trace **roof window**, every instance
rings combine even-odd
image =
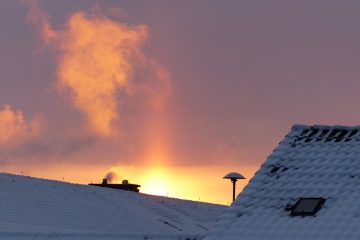
[[[293,207],[291,211],[291,215],[294,216],[313,216],[320,210],[324,203],[325,203],[326,199],[322,198],[300,198]]]

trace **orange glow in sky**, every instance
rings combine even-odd
[[[124,179],[142,185],[141,192],[182,198],[228,204],[232,198],[230,182],[221,178],[229,172],[236,171],[248,178],[237,183],[237,192],[241,190],[293,124],[360,125],[360,111],[355,111],[359,98],[360,79],[358,45],[360,37],[360,13],[360,1],[332,1],[331,5],[324,1],[282,1],[281,8],[272,6],[270,1],[208,1],[166,1],[162,0],[142,1],[126,1],[2,0],[0,4],[1,55],[0,60],[0,171],[84,184],[101,181],[108,173],[117,172],[115,182]]]
[[[215,83],[223,81],[223,76],[212,83],[207,81],[208,77],[190,79],[173,75],[171,71],[157,60],[156,55],[162,53],[149,48],[150,45],[162,46],[163,42],[152,35],[151,27],[145,22],[131,23],[107,15],[99,10],[91,11],[81,8],[65,14],[62,18],[49,15],[40,8],[41,1],[25,0],[28,8],[27,20],[32,24],[31,29],[38,29],[37,37],[41,40],[41,48],[46,54],[35,57],[52,63],[44,67],[40,64],[36,68],[40,75],[43,71],[51,75],[44,75],[41,79],[43,88],[50,92],[51,101],[41,97],[41,104],[25,109],[13,109],[11,104],[0,105],[0,143],[1,157],[5,158],[2,171],[56,180],[85,184],[99,182],[109,173],[115,173],[113,181],[117,182],[126,179],[141,186],[140,191],[144,193],[179,198],[225,204],[229,204],[232,198],[231,183],[222,177],[229,172],[238,171],[248,179],[238,182],[237,192],[240,192],[257,169],[257,165],[241,165],[243,159],[248,159],[246,149],[239,151],[243,143],[240,138],[241,133],[236,127],[229,127],[235,120],[224,119],[216,122],[215,117],[221,117],[225,108],[220,102],[211,104],[201,96]],[[216,99],[221,91],[216,88],[210,100]],[[181,84],[187,81],[190,85],[188,89],[182,89]],[[221,105],[221,111],[211,112],[217,104]],[[31,118],[24,116],[33,111],[37,112]],[[198,65],[192,67],[200,70],[203,63],[199,61]],[[191,58],[194,53],[190,51],[186,54]],[[173,54],[173,60],[182,54]],[[179,50],[168,48],[169,53]],[[179,64],[172,63],[173,70]],[[198,107],[191,110],[197,101]],[[184,72],[191,72],[189,67]],[[155,43],[149,40],[158,39]],[[203,78],[205,82],[199,84]]]
[[[243,180],[237,182],[237,193],[239,193],[245,186],[257,169],[257,166],[249,167],[234,166],[188,167],[166,167],[162,166],[156,167],[152,166],[146,167],[138,167],[134,166],[130,167],[114,167],[110,168],[118,174],[118,180],[119,184],[123,179],[127,179],[131,183],[141,184],[140,192],[144,193],[198,201],[202,201],[230,205],[232,196],[232,186],[229,180],[223,179],[224,175],[232,171],[237,171],[244,175],[247,179]],[[43,178],[84,184],[101,182],[102,178],[110,169],[106,166],[85,166],[73,164],[59,164],[57,165],[48,165],[25,167],[21,169],[17,167],[7,167],[4,171]]]
[[[174,183],[169,175],[166,171],[166,170],[159,168],[151,168],[146,170],[146,172],[144,172],[144,176],[141,176],[141,182],[143,182],[141,189],[142,192],[155,195],[169,196],[172,191],[172,189],[175,189]]]

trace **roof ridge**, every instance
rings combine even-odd
[[[347,125],[330,125],[316,124],[312,125],[298,124],[294,124],[291,129],[294,130],[299,130],[311,128],[328,129],[343,129],[347,130],[358,129],[360,130],[360,125],[355,125],[351,126]]]

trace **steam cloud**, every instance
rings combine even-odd
[[[4,105],[2,110],[0,112],[0,146],[8,146],[17,145],[29,140],[35,139],[41,135],[43,129],[43,125],[44,121],[41,115],[37,115],[33,117],[33,118],[30,122],[26,122],[23,113],[20,111],[13,111],[10,105]]]
[[[114,182],[119,180],[119,177],[117,173],[113,171],[108,172],[105,176],[105,179],[107,179],[108,183],[116,183]]]
[[[91,132],[99,136],[110,136],[115,132],[114,124],[119,120],[118,107],[119,92],[124,96],[128,96],[138,89],[147,93],[154,107],[161,108],[170,88],[168,72],[153,59],[149,58],[143,53],[142,49],[149,35],[147,26],[143,25],[131,26],[112,20],[100,14],[90,15],[83,12],[74,13],[68,19],[64,29],[60,30],[54,30],[49,22],[49,17],[40,10],[35,0],[27,0],[26,2],[29,6],[28,20],[40,29],[42,38],[45,44],[55,49],[58,54],[57,79],[57,86],[60,91],[67,94],[72,101],[73,105],[85,115]],[[157,82],[137,84],[134,80],[137,66],[144,67]]]

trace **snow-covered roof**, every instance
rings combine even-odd
[[[93,186],[73,184],[63,182],[47,180],[1,173],[0,178],[0,239],[80,239],[102,239],[106,240],[111,239],[157,239],[161,240],[172,239],[201,239],[226,208],[225,206],[142,194],[126,191],[110,189]]]
[[[294,125],[290,132],[268,158],[228,210],[221,217],[219,221],[208,233],[204,239],[209,240],[233,240],[237,239],[256,240],[301,240],[305,239],[312,240],[324,240],[337,239],[356,240],[360,239],[360,134],[360,126],[355,127],[335,126],[314,126]],[[312,208],[311,204],[317,204],[318,209],[311,214],[305,214],[303,207]],[[305,201],[301,200],[302,207],[295,207],[301,198],[312,201],[306,198],[316,198],[314,202],[307,206]]]

